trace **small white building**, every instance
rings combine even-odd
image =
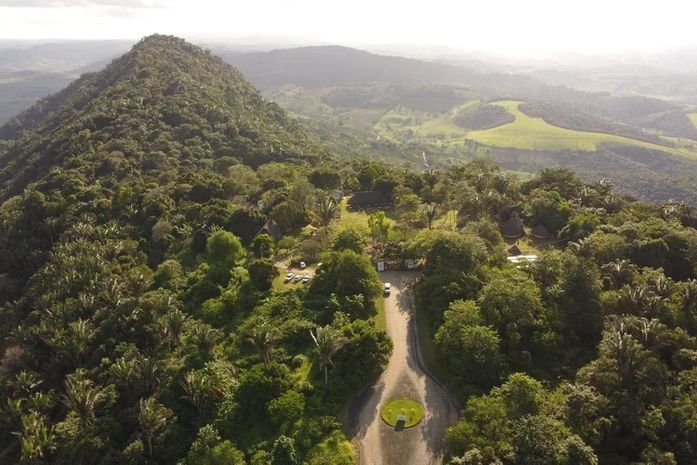
[[[538,259],[538,255],[517,255],[515,256],[511,256],[507,257],[508,261],[514,264],[519,264],[530,263],[534,262]]]

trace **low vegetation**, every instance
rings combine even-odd
[[[693,153],[672,147],[668,144],[664,145],[612,134],[568,129],[550,124],[541,118],[528,116],[519,109],[521,102],[515,101],[501,101],[493,103],[502,107],[515,117],[515,122],[490,129],[469,132],[466,137],[481,144],[498,147],[507,147],[528,150],[566,150],[597,151],[602,145],[615,146],[631,146],[664,151],[677,155],[689,157],[697,157]]]

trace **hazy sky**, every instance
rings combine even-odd
[[[177,34],[188,38],[243,37],[249,42],[251,36],[285,38],[298,42],[335,43],[350,45],[381,44],[406,44],[445,45],[464,49],[511,53],[533,53],[552,50],[590,53],[658,49],[697,45],[697,34],[694,24],[697,12],[697,3],[692,0],[491,0],[481,1],[459,0],[341,0],[0,0],[0,38],[28,39],[57,38],[103,39],[108,38],[135,39],[154,32]]]

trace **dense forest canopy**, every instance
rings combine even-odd
[[[356,457],[343,421],[344,407],[385,368],[392,346],[381,320],[382,284],[372,260],[379,257],[393,264],[414,260],[424,269],[414,288],[419,330],[428,351],[427,362],[462,404],[462,417],[447,433],[448,461],[453,464],[688,465],[697,461],[697,211],[681,202],[652,205],[618,195],[607,181],[585,183],[567,169],[549,169],[524,181],[482,158],[443,169],[416,170],[393,164],[330,153],[279,107],[266,101],[239,73],[208,53],[175,38],[152,35],[101,72],[85,76],[0,129],[0,461],[4,463],[53,464],[149,464],[350,465]],[[389,201],[382,211],[349,211],[340,195],[373,190]],[[302,260],[315,275],[305,283],[283,283],[286,269]],[[523,222],[526,239],[503,239],[499,226],[514,215]],[[506,258],[516,248],[539,257],[535,262],[515,265]],[[546,239],[530,239],[530,230],[544,225]]]

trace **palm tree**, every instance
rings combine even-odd
[[[587,258],[591,256],[592,252],[591,241],[587,238],[582,238],[575,241],[569,242],[569,246],[574,252],[577,256]]]
[[[268,365],[272,356],[274,347],[278,339],[278,334],[276,328],[271,327],[268,323],[264,322],[252,328],[248,336],[247,340],[257,351],[264,365]]]
[[[685,283],[681,293],[683,310],[686,312],[692,311],[697,305],[697,280],[692,280]]]
[[[38,378],[38,377],[31,373],[23,370],[17,374],[12,384],[14,388],[25,396],[28,396],[40,386],[44,382]]]
[[[666,299],[670,297],[673,292],[674,288],[674,282],[669,278],[664,276],[660,276],[652,281],[651,285],[651,289],[659,296]]]
[[[210,352],[221,337],[221,332],[206,324],[201,323],[193,325],[189,333],[200,351],[205,354],[209,354]]]
[[[428,169],[423,171],[423,178],[427,185],[432,188],[434,186],[438,179],[439,173],[437,170],[433,169]]]
[[[315,344],[320,368],[324,371],[325,383],[326,385],[328,382],[328,369],[329,365],[334,365],[332,359],[335,353],[339,351],[346,343],[346,339],[340,336],[331,326],[328,325],[324,327],[318,327],[314,333],[311,329],[310,334]]]
[[[623,203],[622,199],[615,193],[610,193],[603,198],[603,208],[609,213],[614,213],[618,212],[621,207],[622,207]]]
[[[643,286],[625,286],[620,292],[620,298],[625,310],[629,313],[641,315],[656,315],[658,312],[663,301],[664,300],[655,295]]]
[[[602,271],[605,279],[616,289],[617,289],[624,285],[629,283],[633,277],[636,271],[636,266],[629,261],[624,259],[608,263],[602,266]]]
[[[67,377],[65,384],[65,393],[63,396],[63,402],[66,407],[77,414],[83,423],[89,423],[95,419],[95,412],[98,407],[108,399],[106,395],[101,387],[96,386],[94,382],[87,378],[84,369],[79,369],[73,374]]]
[[[695,311],[697,308],[697,280],[692,280],[685,283],[683,288],[681,290],[681,296],[682,312],[685,323],[692,329],[694,330],[697,325]]]
[[[584,186],[581,190],[578,197],[577,202],[582,206],[587,206],[591,204],[597,194],[595,190],[588,186]]]
[[[659,320],[654,318],[650,319],[644,318],[640,318],[638,322],[635,325],[639,335],[640,340],[646,348],[650,349],[654,338],[661,326]]]
[[[431,231],[434,218],[435,220],[436,213],[435,204],[431,203],[426,206],[426,217],[429,231],[430,229]]]
[[[139,364],[142,370],[140,376],[142,378],[143,388],[147,391],[152,391],[158,388],[161,382],[161,378],[164,370],[164,362],[155,358],[145,357]]]
[[[88,321],[79,319],[68,324],[67,330],[64,334],[64,337],[60,339],[59,344],[60,348],[75,366],[79,365],[83,355],[87,351],[89,343],[94,339],[95,331]]]
[[[180,384],[185,394],[183,398],[189,401],[193,406],[198,415],[201,407],[205,404],[208,399],[216,398],[220,395],[221,391],[216,385],[213,378],[200,369],[187,372]]]
[[[145,437],[148,448],[148,454],[152,458],[152,440],[159,431],[165,427],[173,415],[172,411],[157,401],[153,396],[146,400],[141,399],[139,405],[139,413],[138,420],[141,431]]]
[[[611,182],[604,178],[594,183],[593,187],[597,191],[599,195],[604,196],[608,195],[611,192],[613,185]]]
[[[328,196],[324,196],[317,202],[315,210],[320,222],[321,226],[328,226],[335,217],[336,217],[339,210],[338,205],[332,197]]]
[[[131,358],[119,357],[110,365],[108,370],[110,379],[113,383],[122,388],[130,387],[130,389],[134,389],[138,384],[142,377],[142,360],[137,358]]]
[[[45,456],[54,446],[54,426],[49,427],[44,416],[35,411],[31,411],[21,417],[21,432],[15,433],[20,438],[21,456],[21,463],[34,464],[43,463]]]
[[[171,347],[178,344],[180,341],[183,330],[188,318],[181,310],[175,308],[169,311],[161,317],[157,321],[162,342]]]
[[[600,351],[615,361],[616,367],[623,380],[623,385],[627,382],[641,362],[642,348],[638,342],[627,330],[627,329],[622,321],[618,328],[607,331],[604,336],[600,346]]]

